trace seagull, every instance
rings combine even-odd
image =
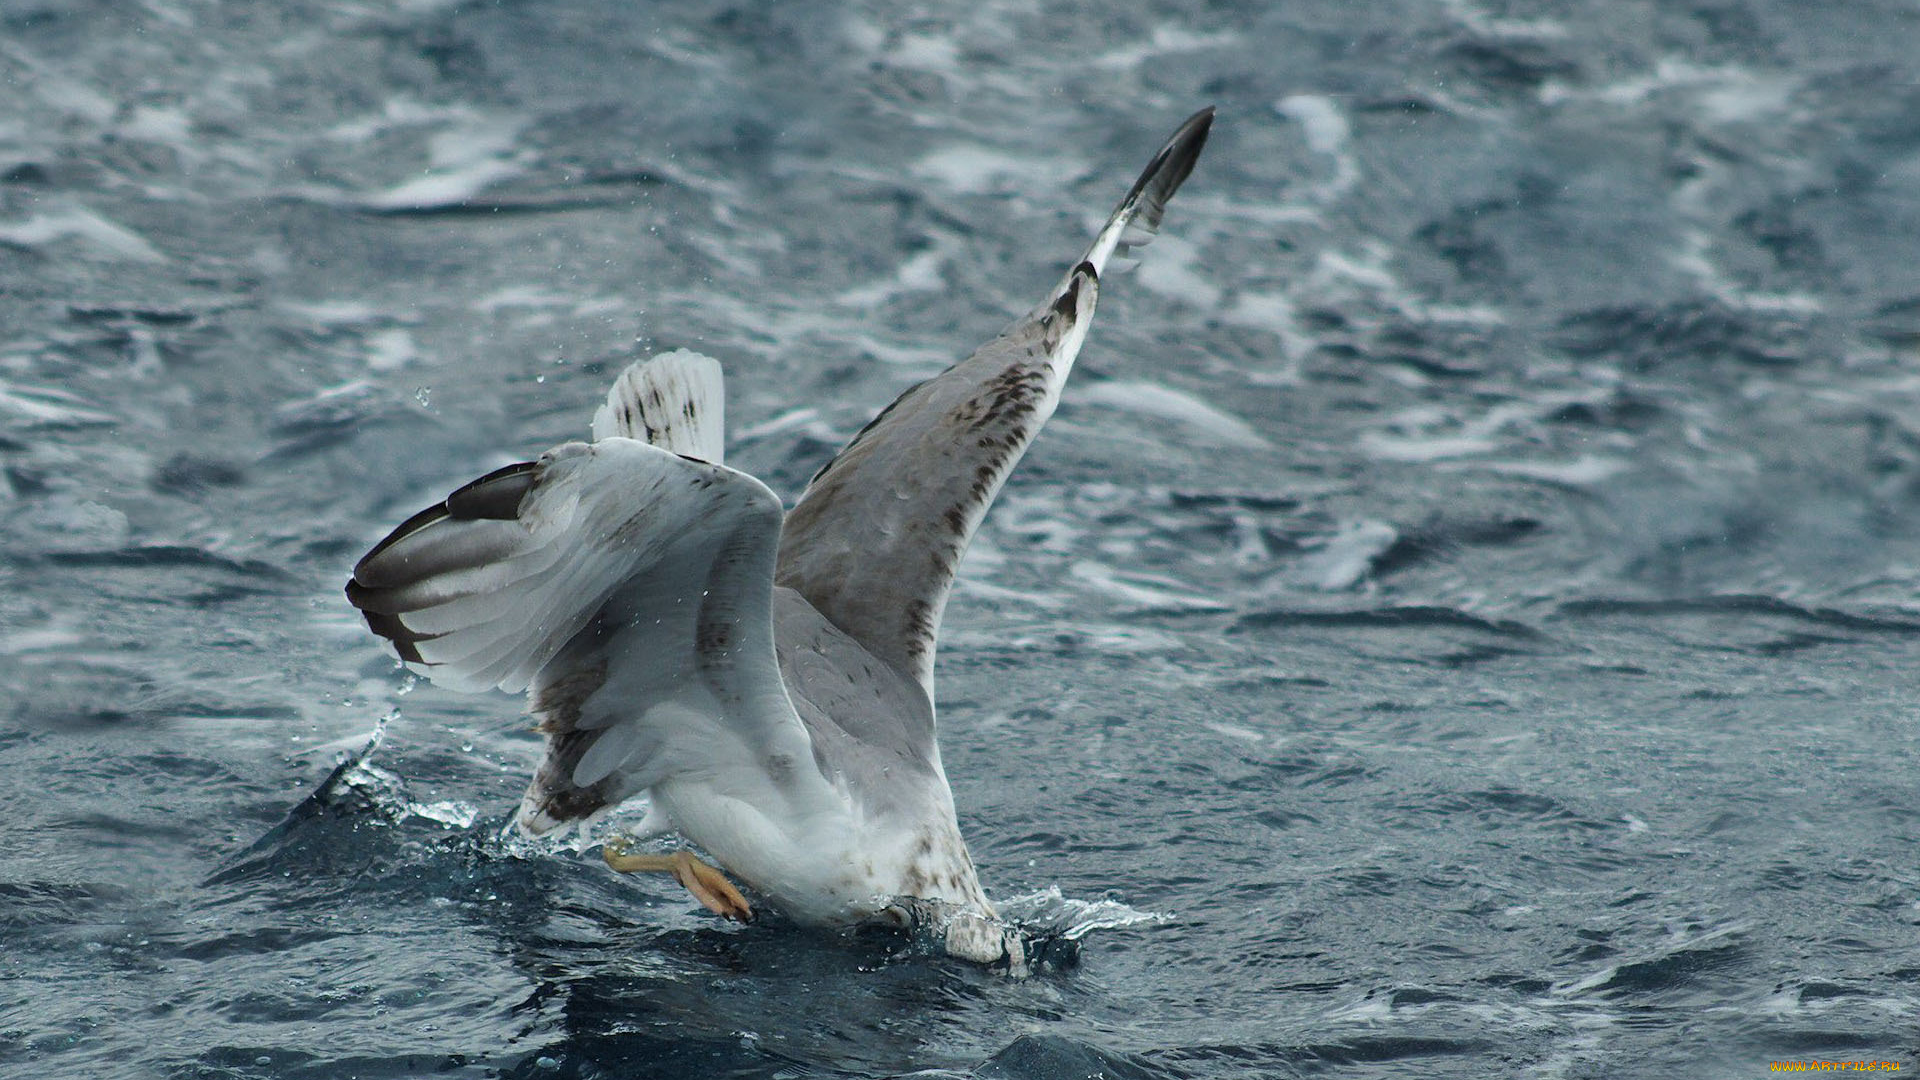
[[[592,442],[569,442],[476,479],[402,523],[356,563],[346,596],[411,669],[453,691],[522,693],[547,746],[514,819],[526,835],[588,825],[627,799],[647,796],[644,820],[602,849],[616,871],[672,873],[706,909],[745,922],[754,911],[729,874],[800,925],[932,925],[949,955],[1019,968],[1022,945],[986,897],[960,829],[937,741],[934,701],[935,642],[959,561],[1006,478],[1054,409],[1089,327],[1108,260],[1148,241],[1205,144],[1214,110],[1188,118],[1152,159],[1082,257],[1040,303],[963,361],[902,393],[813,477],[791,511],[761,480],[724,465],[724,377],[717,361],[683,349],[635,363],[621,374],[591,422]],[[677,833],[719,865],[685,851],[637,853],[634,843]]]

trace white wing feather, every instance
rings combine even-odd
[[[827,789],[810,759],[811,742],[786,695],[773,650],[771,581],[782,510],[779,499],[753,476],[614,436],[592,444],[571,443],[480,480],[408,522],[362,560],[347,591],[373,628],[434,683],[456,690],[530,690],[530,708],[552,739],[548,758],[523,808],[522,821],[537,832],[608,806],[671,775],[712,774],[777,759],[794,764],[784,796],[807,803]]]

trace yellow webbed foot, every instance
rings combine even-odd
[[[664,854],[630,853],[623,841],[614,840],[603,845],[603,858],[609,867],[621,873],[660,872],[671,873],[706,908],[724,917],[745,923],[752,920],[752,909],[744,897],[719,870],[684,850]]]

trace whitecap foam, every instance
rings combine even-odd
[[[1221,287],[1206,279],[1195,266],[1200,260],[1200,250],[1197,245],[1181,237],[1163,236],[1155,240],[1153,258],[1139,265],[1134,272],[1141,285],[1153,291],[1188,304],[1210,311],[1219,308],[1224,292]]]
[[[1090,384],[1074,392],[1068,399],[1080,405],[1098,405],[1179,423],[1219,444],[1249,448],[1268,448],[1268,442],[1247,423],[1181,391],[1155,382],[1114,380]]]
[[[879,305],[899,295],[939,290],[945,286],[944,267],[960,248],[958,242],[950,236],[943,235],[937,238],[933,246],[912,256],[897,266],[889,277],[846,290],[835,298],[836,303],[863,309]]]
[[[1297,94],[1280,99],[1274,106],[1276,111],[1299,126],[1310,151],[1331,160],[1332,174],[1316,187],[1313,195],[1321,201],[1329,201],[1355,186],[1360,176],[1359,165],[1348,148],[1351,138],[1351,126],[1336,101],[1323,95]]]
[[[1090,66],[1114,70],[1130,70],[1153,58],[1167,53],[1200,51],[1230,46],[1240,41],[1240,35],[1229,31],[1198,33],[1179,25],[1162,24],[1155,27],[1146,41],[1117,47],[1086,61]]]
[[[458,168],[428,173],[362,199],[361,204],[371,209],[390,211],[413,211],[439,209],[467,203],[484,190],[501,181],[521,174],[524,168],[516,162],[504,160],[485,160],[466,164]]]
[[[48,625],[27,629],[18,629],[0,636],[0,655],[15,656],[27,653],[50,651],[63,651],[84,643],[87,639],[74,628],[69,621],[57,619],[50,621]]]
[[[955,143],[941,147],[922,157],[910,170],[917,177],[940,184],[952,191],[973,194],[991,194],[1007,191],[1021,192],[1060,189],[1074,177],[1087,171],[1084,162],[1062,155],[1019,155],[984,145]]]
[[[368,367],[375,371],[390,371],[406,365],[420,356],[419,350],[412,336],[406,329],[390,328],[376,332],[368,337],[366,354]]]
[[[160,251],[137,233],[94,212],[80,207],[71,208],[36,214],[18,222],[0,223],[0,243],[39,251],[63,240],[72,239],[81,241],[95,254],[110,258],[136,262],[159,263],[168,261]]]
[[[1521,461],[1476,463],[1478,467],[1503,474],[1581,489],[1602,482],[1627,471],[1631,464],[1626,460],[1583,453],[1571,462],[1531,462]]]
[[[1151,609],[1185,611],[1228,611],[1230,606],[1218,600],[1185,591],[1180,582],[1155,575],[1135,574],[1121,574],[1109,566],[1092,560],[1083,559],[1074,562],[1069,569],[1071,576],[1101,592],[1124,602]]]
[[[1494,16],[1468,0],[1445,0],[1443,6],[1465,28],[1477,35],[1490,38],[1555,39],[1567,37],[1570,32],[1561,21],[1543,17],[1530,19]]]
[[[9,413],[30,423],[64,427],[73,427],[116,424],[120,418],[92,407],[92,403],[67,391],[51,387],[23,387],[0,381],[0,413]]]
[[[1320,591],[1335,592],[1351,589],[1362,582],[1371,572],[1376,560],[1400,539],[1400,531],[1389,522],[1368,519],[1345,522],[1332,534],[1313,541],[1314,550],[1299,560],[1286,576],[1288,580]]]

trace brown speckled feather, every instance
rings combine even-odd
[[[1161,149],[1103,228],[1093,246],[1046,299],[966,360],[905,392],[852,440],[813,480],[784,523],[776,583],[795,590],[852,639],[926,688],[930,699],[936,636],[959,560],[1005,479],[1053,411],[1094,313],[1102,269],[1111,254],[1150,239],[1172,194],[1191,171],[1206,138],[1212,115],[1210,108],[1189,119]]]

